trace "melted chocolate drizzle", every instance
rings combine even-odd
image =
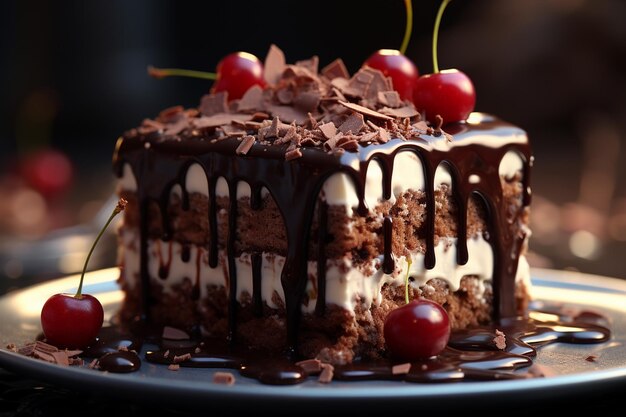
[[[542,376],[531,367],[539,347],[553,343],[566,343],[583,344],[604,342],[610,339],[609,323],[605,317],[590,311],[582,311],[575,314],[567,313],[563,307],[537,304],[530,309],[529,317],[519,317],[505,320],[497,325],[485,325],[453,332],[446,348],[437,356],[411,362],[408,371],[396,372],[397,365],[405,365],[388,358],[373,360],[356,359],[352,364],[335,366],[333,379],[344,381],[393,380],[420,383],[523,379]],[[223,368],[237,370],[243,376],[256,379],[261,383],[273,385],[290,385],[303,383],[318,373],[307,374],[306,370],[290,357],[281,354],[249,350],[245,347],[231,344],[222,339],[195,338],[179,340],[163,339],[161,328],[139,322],[133,333],[143,335],[141,339],[129,336],[116,327],[103,328],[96,345],[85,352],[87,357],[99,357],[98,363],[101,370],[113,372],[128,372],[139,369],[140,364],[133,350],[142,348],[144,340],[155,345],[157,349],[147,348],[144,360],[161,365],[177,364],[182,367],[203,368]],[[506,346],[501,350],[495,342],[496,330],[500,330],[505,336]],[[115,346],[122,346],[129,350],[118,352]]]
[[[226,283],[229,296],[229,340],[234,341],[237,326],[236,222],[238,208],[237,187],[240,180],[249,183],[251,190],[251,209],[259,208],[263,186],[268,189],[283,216],[288,243],[286,258],[281,277],[285,298],[288,351],[297,352],[297,332],[307,280],[308,243],[318,196],[325,179],[338,172],[346,173],[354,184],[359,201],[357,213],[364,216],[368,213],[365,197],[366,170],[372,161],[377,161],[383,170],[383,196],[391,198],[391,183],[394,158],[400,151],[414,152],[420,159],[424,170],[426,202],[425,238],[426,242],[425,267],[432,270],[436,262],[434,248],[435,212],[435,171],[442,163],[448,167],[453,179],[453,196],[458,206],[458,264],[467,263],[466,221],[468,200],[475,193],[484,203],[487,214],[489,240],[494,252],[494,315],[496,320],[516,317],[514,291],[516,270],[525,235],[517,220],[521,213],[507,213],[503,203],[503,190],[498,168],[504,155],[512,149],[524,160],[522,211],[530,202],[529,182],[531,159],[530,149],[522,130],[483,115],[481,123],[451,125],[449,131],[455,138],[445,146],[435,146],[446,138],[430,136],[408,141],[395,139],[383,145],[359,147],[359,151],[340,154],[329,154],[318,148],[301,148],[303,157],[293,161],[285,161],[284,146],[255,144],[245,156],[235,156],[235,150],[240,143],[235,137],[212,142],[208,138],[180,136],[179,140],[164,140],[159,133],[119,139],[113,164],[120,176],[125,163],[129,164],[137,181],[137,194],[140,207],[140,268],[143,318],[150,321],[150,276],[148,270],[148,207],[156,202],[160,210],[164,234],[161,238],[170,244],[168,260],[160,263],[159,278],[167,275],[171,261],[171,224],[167,211],[172,188],[177,185],[183,190],[183,207],[189,207],[189,197],[185,189],[186,172],[191,164],[197,163],[203,168],[208,180],[210,242],[208,243],[209,265],[214,269],[218,264],[218,234],[216,205],[216,184],[219,177],[226,179],[229,191],[228,235],[226,239],[228,278]],[[323,315],[325,307],[325,229],[320,227],[319,246],[316,254],[318,269],[316,314]],[[389,274],[395,267],[391,248],[392,226],[391,217],[384,219],[384,271]],[[503,140],[498,147],[470,140],[484,134]],[[259,313],[260,286],[258,281],[254,287],[255,312]],[[327,207],[319,203],[319,223],[324,226]],[[254,270],[258,273],[261,261],[258,254],[253,256]],[[480,181],[470,181],[471,176]]]

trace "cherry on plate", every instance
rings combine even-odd
[[[398,360],[411,361],[429,358],[438,354],[446,347],[450,336],[450,327],[448,314],[442,306],[435,302],[425,299],[416,299],[393,310],[389,313],[385,321],[383,331],[386,345],[391,357]]]

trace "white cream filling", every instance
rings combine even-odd
[[[403,286],[408,272],[413,279],[410,284],[414,287],[422,287],[432,278],[439,278],[447,282],[452,292],[458,290],[462,278],[467,275],[477,276],[479,281],[479,295],[484,292],[484,282],[491,281],[493,272],[493,254],[491,246],[481,236],[467,241],[469,260],[465,265],[457,265],[455,239],[442,239],[435,248],[436,266],[429,270],[424,267],[424,255],[416,252],[410,254],[413,261],[409,264],[404,256],[395,260],[395,272],[386,275],[379,266],[382,262],[382,257],[372,261],[375,272],[369,275],[364,273],[362,268],[355,268],[349,259],[327,261],[326,284],[326,303],[338,305],[353,313],[356,303],[364,303],[366,307],[380,304],[382,300],[381,290],[385,284]],[[206,296],[208,286],[225,287],[228,279],[228,263],[224,252],[220,250],[218,266],[211,268],[208,264],[208,251],[202,247],[192,247],[189,260],[185,262],[181,259],[182,245],[176,242],[165,242],[158,240],[150,240],[148,246],[149,259],[148,270],[151,277],[162,285],[167,293],[188,278],[194,284],[199,277],[201,297]],[[261,278],[261,297],[272,309],[279,306],[272,300],[275,293],[284,302],[284,293],[281,282],[281,273],[286,259],[282,256],[264,253],[262,257]],[[123,251],[122,256],[126,279],[139,281],[139,239],[136,231],[125,229],[122,236]],[[237,274],[237,299],[241,300],[244,293],[253,295],[253,278],[250,254],[245,253],[235,259]],[[516,279],[529,285],[530,279],[527,260],[521,256]],[[315,294],[313,282],[317,279],[317,263],[309,260],[307,294]],[[308,304],[302,308],[304,312],[313,312],[317,299],[312,295]],[[159,268],[168,264],[167,279],[159,280]]]

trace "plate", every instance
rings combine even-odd
[[[549,377],[520,380],[421,384],[392,381],[334,382],[322,384],[312,379],[296,386],[271,386],[237,375],[236,383],[230,387],[212,383],[214,370],[187,368],[174,372],[161,365],[155,365],[144,361],[139,371],[127,374],[106,373],[78,367],[62,367],[0,349],[0,366],[19,374],[78,390],[99,391],[116,397],[166,405],[190,405],[199,409],[251,410],[274,410],[278,400],[282,407],[309,411],[348,408],[352,411],[384,409],[388,411],[390,406],[448,409],[489,402],[490,408],[504,400],[508,405],[528,400],[530,394],[534,401],[555,397],[566,398],[589,392],[591,385],[595,392],[626,386],[626,281],[607,277],[564,271],[532,269],[533,298],[596,311],[608,317],[611,322],[612,338],[603,344],[577,345],[557,343],[539,348],[535,363],[550,371]],[[79,276],[69,276],[10,293],[0,298],[0,338],[3,349],[9,342],[19,345],[32,341],[40,333],[39,314],[43,303],[51,295],[58,292],[74,292]],[[110,268],[87,273],[83,292],[98,296],[105,309],[105,323],[116,310],[123,296],[116,282],[117,268]],[[595,361],[585,360],[594,355]]]

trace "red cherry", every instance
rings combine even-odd
[[[412,61],[398,50],[386,49],[380,49],[373,54],[365,61],[364,65],[380,70],[386,76],[392,79],[394,89],[399,93],[400,97],[404,100],[413,100],[414,89],[419,76],[418,69]]]
[[[439,115],[443,120],[443,124],[464,121],[474,109],[476,100],[475,90],[472,82],[468,76],[459,70],[451,69],[440,71],[438,63],[437,48],[439,28],[444,11],[451,0],[443,0],[438,11],[435,22],[432,41],[433,73],[424,75],[418,78],[413,100],[417,110],[425,112],[426,118],[431,123],[437,123],[436,116]]]
[[[175,68],[156,68],[152,66],[148,66],[148,74],[155,78],[162,78],[170,76],[180,76],[206,79],[215,81],[210,90],[213,93],[224,91],[228,92],[228,100],[240,99],[251,86],[258,85],[265,88],[264,70],[262,62],[254,55],[246,52],[235,52],[226,56],[219,61],[216,69],[216,73]]]
[[[126,199],[120,199],[97,236],[86,258],[78,287],[75,295],[63,294],[52,295],[43,305],[40,318],[43,332],[45,337],[48,342],[58,347],[74,349],[82,349],[88,347],[95,339],[103,323],[104,312],[100,301],[91,295],[82,293],[83,282],[89,260],[99,240],[114,217],[126,207],[127,203]]]
[[[47,342],[61,348],[80,349],[87,347],[94,341],[103,323],[104,313],[103,308],[98,299],[88,294],[84,294],[79,297],[68,294],[55,294],[48,299],[41,310],[41,325]]]
[[[35,152],[29,155],[22,161],[20,170],[23,177],[29,185],[42,194],[45,198],[53,198],[60,195],[69,189],[72,181],[73,171],[73,167],[71,162],[67,155],[60,151],[52,149],[44,149]]]
[[[240,99],[248,89],[254,85],[265,86],[265,82],[263,74],[263,64],[256,56],[246,52],[235,52],[224,57],[218,64],[216,68],[216,80],[212,87],[211,92],[227,91],[229,100]]]
[[[434,124],[436,115],[440,115],[445,123],[464,121],[474,109],[476,100],[476,96],[474,86],[469,77],[464,73],[455,69],[448,69],[436,73],[423,75],[418,79],[413,100],[418,111],[424,111],[428,121]]]
[[[391,311],[386,318],[383,329],[385,341],[389,352],[392,357],[399,360],[410,361],[428,358],[439,354],[446,346],[450,336],[450,326],[447,311],[437,303],[425,299],[413,300],[413,301]]]

